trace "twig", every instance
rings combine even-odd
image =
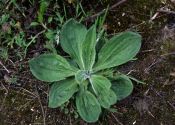
[[[175,55],[175,52],[170,52],[172,53],[169,53],[161,55],[161,57],[173,55]]]
[[[145,73],[148,73],[151,68],[158,63],[162,62],[167,56],[175,55],[175,52],[170,52],[172,53],[168,53],[166,54],[160,55],[160,58],[154,60],[154,62],[150,65],[148,65],[150,66],[145,69],[144,70]]]
[[[6,93],[5,94],[9,93],[8,92],[8,89],[5,87],[3,83],[1,83],[1,86],[5,89]]]
[[[43,125],[46,125],[46,118],[45,120],[46,116],[43,105],[42,104],[41,99],[38,92],[37,88],[36,87],[37,97],[41,107],[43,118]]]
[[[158,10],[157,11],[151,18],[150,21],[152,21],[157,18],[160,13],[169,14],[174,14],[175,16],[175,11],[171,11],[164,7],[163,7]],[[159,15],[159,17],[160,17],[160,16]]]
[[[14,62],[10,59],[7,59],[13,64],[14,68],[15,66]]]
[[[168,101],[164,100],[166,99],[160,95],[155,89],[151,88],[152,91],[161,98],[161,100],[170,106],[171,106],[174,111],[175,111],[175,106]]]
[[[39,96],[33,93],[28,90],[21,87],[19,87],[20,89],[34,96],[34,97],[38,97]]]
[[[175,112],[175,106],[168,101],[167,102],[173,109]]]
[[[149,21],[150,22],[156,19],[159,14],[159,12],[156,12],[151,18]]]
[[[175,11],[165,10],[158,10],[157,12],[169,14],[174,14],[175,16]]]
[[[8,92],[8,90],[3,84],[2,82],[1,85],[5,90],[6,91],[5,96],[3,99],[0,109],[1,112],[4,105]]]
[[[8,72],[6,73],[10,73],[10,71],[5,67],[1,61],[0,60],[0,65]]]
[[[144,71],[145,73],[149,73],[149,72],[153,66],[157,64],[158,63],[162,62],[163,58],[164,57],[157,59],[158,60],[154,60],[154,62],[150,65],[148,66],[150,67],[145,68]]]
[[[39,35],[43,34],[46,30],[44,30],[40,32],[33,37],[31,37],[31,41],[27,44],[25,48],[24,53],[25,56],[23,57],[26,57],[28,47],[32,44]]]
[[[155,118],[155,116],[148,110],[147,112],[151,117]]]
[[[0,113],[1,112],[4,106],[5,101],[7,96],[7,94],[5,94],[5,98],[4,96],[0,109]]]
[[[105,13],[106,9],[103,9],[103,10],[95,14],[84,19],[84,21],[92,20],[101,15]],[[122,4],[126,2],[128,0],[122,0],[118,2],[110,7],[109,8],[108,10],[111,10]]]
[[[111,113],[114,118],[119,125],[123,125],[124,124],[120,122],[117,117],[114,117],[116,116],[112,113]]]
[[[145,53],[155,51],[157,49],[151,49],[149,50],[145,50],[141,51],[141,53]]]

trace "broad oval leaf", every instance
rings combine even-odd
[[[108,97],[109,101],[108,103],[111,105],[115,104],[116,103],[118,98],[115,93],[112,89],[110,89],[109,94],[109,99]]]
[[[83,42],[82,53],[83,60],[85,68],[85,70],[92,70],[93,65],[95,61],[96,52],[95,47],[97,42],[96,39],[96,29],[95,25],[91,27],[88,31],[86,35],[85,41]]]
[[[43,54],[31,60],[30,59],[29,66],[30,64],[30,69],[32,73],[37,79],[48,82],[52,82],[62,80],[66,78],[67,77],[74,75],[76,71],[76,69],[70,66],[66,59],[58,55],[52,54]]]
[[[54,83],[53,84],[51,87],[50,91],[49,92],[49,107],[54,108],[58,107],[59,106],[60,106],[66,102],[72,97],[74,93],[78,91],[78,85],[75,80],[66,79],[68,80],[64,80]]]
[[[131,80],[125,75],[121,75],[119,76],[115,79],[116,80],[112,82],[112,89],[115,93],[117,95],[117,99],[120,100],[124,99],[125,98],[131,94],[133,90],[133,85]]]
[[[68,53],[72,58],[76,60],[77,64],[79,65],[81,69],[84,69],[84,65],[82,57],[82,45],[86,35],[87,31],[86,27],[83,25],[79,23],[73,19],[68,20],[63,26],[60,34],[60,42],[62,47],[64,51]]]
[[[95,94],[96,94],[98,100],[102,107],[106,108],[110,108],[110,106],[116,102],[117,98],[117,96],[113,93],[111,89],[110,90],[111,85],[110,81],[106,78],[102,76],[98,75],[92,75],[90,81]]]
[[[77,110],[82,119],[86,121],[87,122],[96,122],[98,119],[101,112],[101,107],[94,95],[88,91],[84,91],[86,92],[77,95],[76,98],[76,104]]]
[[[125,63],[129,61],[134,57],[135,57],[139,50],[141,46],[141,36],[137,33],[131,32],[127,31],[129,32],[125,32],[118,34],[120,35],[115,36],[111,39],[103,46],[98,55],[98,60],[94,67],[94,70],[97,71],[108,68],[114,67]]]
[[[90,82],[95,93],[98,94],[98,92],[99,92],[104,89],[109,90],[111,86],[111,83],[107,78],[100,75],[92,75],[90,79]]]
[[[102,91],[98,96],[97,94],[97,98],[102,107],[105,108],[109,109],[111,105],[115,104],[117,101],[117,97],[115,93],[110,89],[111,90],[106,91]]]

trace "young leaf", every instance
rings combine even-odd
[[[94,69],[96,71],[97,71],[108,68],[114,67],[120,65],[129,61],[134,57],[135,57],[139,50],[141,45],[141,37],[138,33],[130,32],[124,32],[114,37],[105,44],[100,51],[98,55],[98,62],[95,64]]]
[[[68,80],[64,80],[54,83],[51,87],[51,88],[49,92],[49,107],[54,108],[58,107],[59,106],[60,106],[66,102],[71,98],[74,93],[78,91],[78,85],[75,80],[71,80],[67,79]]]
[[[85,70],[92,70],[92,67],[95,61],[96,52],[95,48],[96,44],[96,29],[95,25],[91,27],[88,31],[84,42],[83,43],[82,51],[82,55],[85,67]]]
[[[92,90],[93,89],[95,94],[96,94],[98,100],[102,107],[107,108],[108,108],[113,104],[116,102],[117,98],[114,92],[113,93],[111,89],[110,91],[111,84],[110,81],[106,78],[102,76],[98,75],[92,75],[91,79],[90,80],[92,86]]]
[[[96,122],[98,119],[101,112],[101,108],[100,105],[94,95],[88,91],[83,92],[85,93],[79,94],[76,96],[76,104],[77,110],[79,114],[82,118],[84,120],[87,122]]]
[[[95,94],[98,94],[98,91],[103,91],[100,89],[104,89],[109,90],[111,86],[111,83],[107,78],[100,75],[92,75],[90,79],[91,84],[93,88],[94,89],[95,89],[94,93],[96,90],[97,93]]]
[[[52,82],[62,80],[66,77],[68,77],[74,75],[76,71],[76,69],[70,66],[66,59],[58,55],[52,54],[43,54],[38,57],[34,58],[35,59],[30,60],[29,65],[30,65],[30,69],[32,73],[37,79],[48,82]]]
[[[71,19],[64,24],[60,34],[60,42],[62,47],[64,51],[68,53],[73,59],[75,59],[80,68],[83,69],[85,68],[82,57],[82,45],[86,35],[87,31],[86,27],[81,24],[77,22],[73,19]]]
[[[40,4],[40,7],[38,13],[38,22],[43,23],[43,18],[45,11],[46,11],[49,4],[49,2],[45,0],[42,0]]]
[[[124,99],[125,98],[131,94],[133,90],[133,85],[130,79],[125,75],[119,75],[121,76],[117,76],[119,77],[115,79],[116,80],[112,82],[112,89],[115,93],[117,95],[117,99],[120,100]]]
[[[40,24],[37,22],[31,22],[30,26],[35,27],[33,26],[38,26]]]
[[[78,82],[76,83],[81,83],[86,80],[86,79],[90,77],[90,73],[85,70],[81,70],[77,71],[77,73],[75,75],[75,80]]]
[[[118,98],[117,97],[115,93],[112,89],[110,89],[109,94],[108,101],[109,99],[108,103],[111,105],[115,104],[116,103]],[[110,108],[110,107],[109,106],[109,108]]]
[[[115,93],[110,89],[111,90],[106,91],[102,91],[97,97],[97,98],[99,102],[103,108],[108,108],[106,109],[111,108],[109,107],[117,102],[117,97]]]
[[[134,81],[138,84],[146,84],[146,83],[135,78],[131,76],[128,76],[130,79]]]

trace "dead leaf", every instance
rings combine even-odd
[[[171,72],[170,75],[170,76],[175,77],[175,72]]]
[[[175,0],[171,0],[171,2],[175,4]]]
[[[71,4],[75,2],[75,0],[67,0],[69,4]]]

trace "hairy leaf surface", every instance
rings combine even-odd
[[[68,53],[72,58],[76,60],[77,64],[79,65],[81,69],[84,69],[85,68],[82,57],[82,46],[84,39],[85,41],[85,35],[86,37],[87,30],[85,26],[79,23],[73,19],[71,19],[65,23],[61,31],[60,38],[60,42],[62,47],[64,51]]]
[[[92,87],[96,95],[99,102],[102,106],[102,107],[107,108],[108,108],[113,104],[115,103],[117,99],[116,95],[111,91],[113,90],[110,90],[111,85],[110,81],[106,78],[102,76],[98,75],[92,75],[91,80]]]
[[[95,64],[94,69],[96,71],[97,71],[108,68],[114,67],[120,65],[129,61],[134,57],[135,57],[139,50],[141,45],[141,36],[139,34],[132,32],[123,32],[116,36],[115,36],[104,45],[100,51],[98,55],[98,62]]]
[[[116,103],[117,99],[117,97],[115,93],[110,89],[111,90],[105,91],[104,90],[102,91],[101,92],[97,97],[97,98],[99,102],[103,108],[110,108],[110,106]]]
[[[88,91],[83,92],[85,93],[79,94],[76,96],[76,106],[79,114],[82,118],[84,120],[87,122],[93,122],[97,121],[101,112],[101,108],[100,105],[94,95]]]
[[[133,85],[131,80],[125,75],[119,75],[121,76],[117,76],[119,77],[115,79],[116,80],[112,82],[112,89],[115,93],[117,95],[117,99],[120,100],[121,100],[125,98],[131,94],[133,90]]]
[[[116,103],[118,98],[115,93],[112,89],[110,89],[109,94],[109,98],[108,99],[110,100],[107,102],[111,105],[115,104]]]
[[[49,92],[49,107],[54,108],[58,107],[59,106],[60,106],[66,102],[72,97],[74,93],[78,91],[78,85],[75,80],[71,80],[67,79],[68,80],[64,80],[54,83],[51,88]]]
[[[94,88],[97,93],[95,94],[98,94],[98,91],[102,91],[99,89],[105,89],[109,90],[111,86],[111,83],[107,78],[100,75],[92,75],[90,79],[91,83],[93,87],[93,90]]]
[[[96,44],[96,29],[95,25],[91,27],[88,31],[84,42],[83,41],[82,53],[83,61],[85,66],[85,70],[91,70],[93,65],[95,61],[96,52],[95,48]]]
[[[43,54],[38,57],[34,58],[35,59],[30,60],[29,65],[30,65],[30,69],[32,73],[37,79],[48,82],[52,82],[62,80],[66,77],[68,77],[74,75],[76,71],[75,71],[76,69],[70,66],[66,59],[58,55],[52,54]]]
[[[84,81],[88,78],[90,77],[90,73],[88,71],[84,70],[80,70],[76,72],[78,73],[75,74],[75,79],[78,83],[82,83]]]

